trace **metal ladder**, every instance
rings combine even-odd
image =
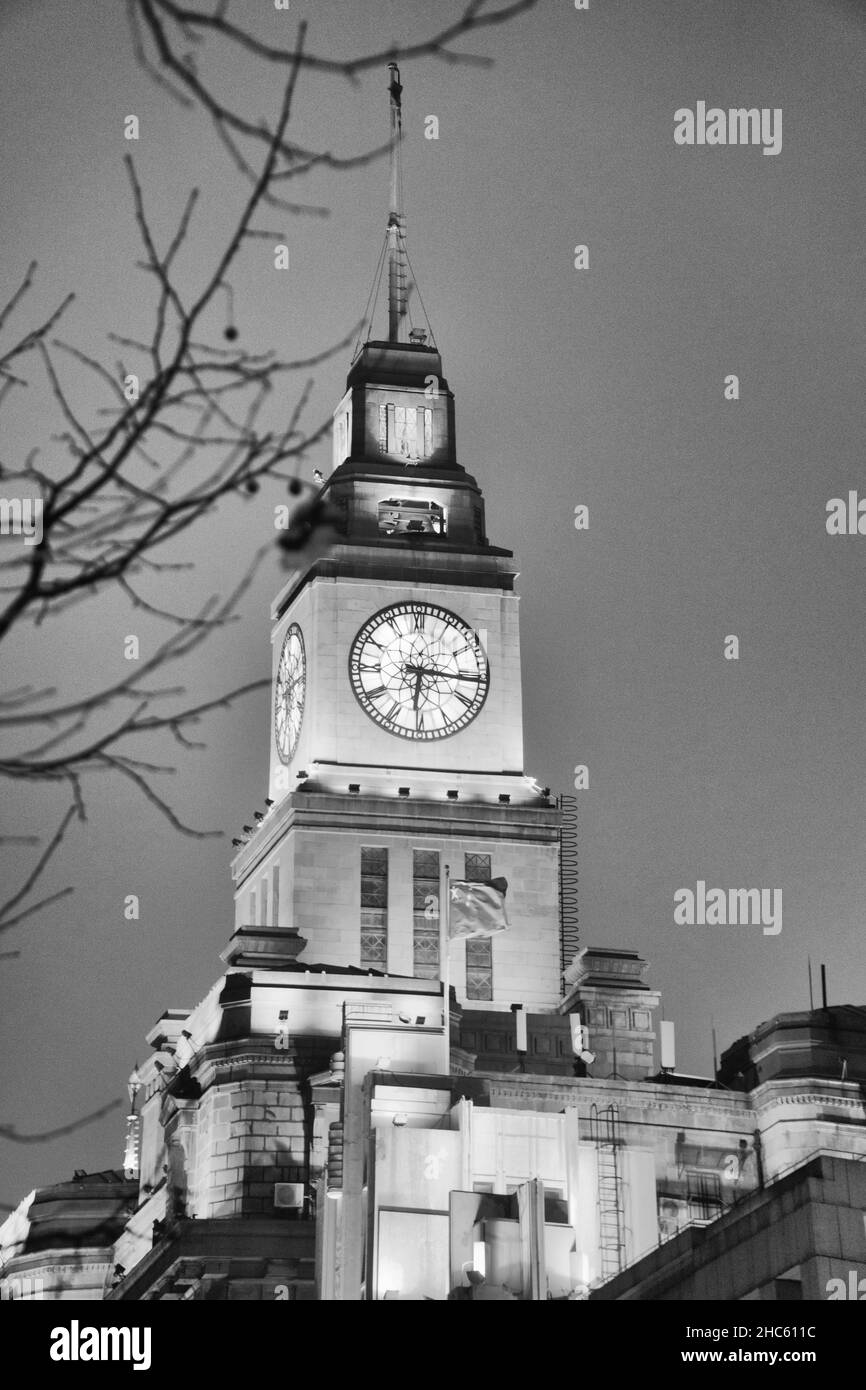
[[[605,1281],[620,1272],[624,1264],[625,1250],[625,1229],[619,1156],[621,1145],[617,1107],[613,1103],[600,1112],[593,1104],[590,1117],[590,1133],[596,1149],[597,1165],[597,1201],[601,1276]]]

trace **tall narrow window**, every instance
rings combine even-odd
[[[268,920],[268,887],[267,878],[262,878],[261,889],[261,914],[260,925],[265,926],[269,925]]]
[[[439,979],[440,961],[440,875],[439,852],[430,850],[413,850],[413,929],[414,975],[417,979]]]
[[[433,454],[433,412],[430,408],[398,405],[392,403],[380,406],[379,423],[379,450],[394,457],[415,461]]]
[[[466,995],[468,999],[485,1000],[493,1000],[493,975],[492,938],[488,937],[467,938],[466,945]],[[466,881],[489,882],[491,877],[491,855],[472,853],[465,856],[465,876]]]
[[[417,443],[417,410],[413,407],[395,406],[395,439],[392,451],[397,453],[401,458],[410,459],[415,459],[419,458]]]
[[[272,870],[272,915],[274,927],[278,927],[279,923],[280,873],[279,864],[274,864]]]
[[[257,921],[256,914],[256,892],[251,890],[249,898],[249,925],[256,925]]]
[[[350,436],[351,432],[351,417],[348,409],[335,419],[334,430],[334,467],[341,465],[349,455],[351,444]]]
[[[383,848],[361,848],[361,938],[360,961],[362,967],[386,970],[387,964],[388,851]]]

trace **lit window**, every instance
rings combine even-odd
[[[436,535],[445,535],[447,528],[445,508],[429,499],[389,497],[378,502],[378,528],[380,533],[387,536],[409,533],[426,533]]]
[[[390,451],[405,459],[414,459],[418,457],[417,436],[417,412],[415,408],[396,406],[394,413],[394,433],[393,440],[389,441]]]
[[[379,443],[380,451],[407,461],[417,461],[433,454],[433,431],[432,410],[424,407],[406,406],[389,403],[380,407],[379,428]]]
[[[340,466],[351,453],[351,416],[350,411],[346,410],[335,419],[333,444],[334,452],[334,467]]]

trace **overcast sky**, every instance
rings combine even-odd
[[[681,1070],[709,1072],[711,1019],[722,1047],[776,1012],[808,1006],[806,959],[827,962],[832,1002],[866,1003],[863,909],[866,823],[864,537],[829,537],[824,506],[863,483],[864,22],[862,5],[816,0],[593,0],[584,14],[568,0],[544,0],[533,13],[462,46],[495,57],[490,71],[426,61],[404,64],[405,177],[410,253],[456,400],[459,459],[484,488],[491,541],[515,549],[520,565],[527,771],[557,791],[569,791],[576,763],[589,765],[590,789],[579,793],[582,942],[639,949],[677,1027]],[[193,825],[224,831],[223,839],[183,840],[125,786],[93,787],[88,824],[70,835],[45,887],[75,886],[75,895],[2,940],[22,956],[2,963],[2,1121],[28,1133],[62,1124],[120,1094],[148,1030],[165,1007],[192,1007],[213,984],[232,923],[229,841],[266,795],[270,699],[263,693],[210,720],[206,751],[183,756],[169,788],[173,805]],[[124,116],[140,116],[136,159],[158,234],[167,237],[193,182],[203,189],[185,272],[202,273],[245,192],[205,118],[178,110],[134,65],[123,9],[115,0],[4,2],[0,14],[4,296],[34,256],[42,266],[33,312],[47,310],[71,287],[78,295],[63,334],[95,353],[110,330],[138,335],[147,328],[151,287],[134,266],[139,253],[122,166]],[[252,246],[234,276],[235,318],[244,344],[296,357],[338,341],[362,314],[386,218],[387,170],[377,165],[355,173],[315,175],[303,195],[332,209],[328,220],[288,220],[292,272],[276,278],[267,242]],[[52,682],[67,695],[124,675],[123,635],[159,635],[110,595],[3,648],[0,683]],[[459,4],[293,0],[289,18],[262,0],[233,6],[270,42],[309,12],[309,48],[342,58],[428,33]],[[313,75],[300,80],[295,138],[346,155],[381,142],[388,126],[385,70],[352,85]],[[269,670],[269,599],[284,580],[275,556],[243,603],[243,619],[198,654],[185,673],[189,691],[205,700]],[[192,539],[185,598],[227,589],[272,529],[277,487],[226,508]],[[13,1203],[32,1186],[122,1162],[123,1121],[122,1113],[50,1145],[1,1144],[0,1202]],[[675,146],[674,111],[696,106],[782,108],[783,149]],[[701,880],[712,887],[781,889],[784,928],[675,926],[674,893]],[[58,429],[35,364],[3,431],[2,458],[18,457]],[[4,829],[51,831],[64,803],[4,789]],[[255,117],[275,111],[274,75],[234,61],[221,69]],[[342,395],[349,353],[319,371],[307,422],[317,424]],[[23,852],[2,859],[3,884],[16,885],[28,864]],[[74,376],[82,414],[104,403]],[[123,898],[139,895],[141,920],[124,921]],[[290,383],[271,415],[284,420],[295,397]],[[439,142],[422,138],[427,114],[439,115]],[[573,269],[575,244],[589,245],[589,270]],[[575,505],[590,507],[589,531],[574,531]],[[726,635],[740,637],[740,661],[723,659]],[[727,374],[740,376],[740,401],[723,398]],[[324,443],[303,470],[329,466]]]

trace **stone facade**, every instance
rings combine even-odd
[[[389,853],[387,970],[399,975],[413,974],[412,854],[415,849],[434,849],[455,878],[463,878],[466,854],[489,853],[493,874],[508,880],[507,906],[510,929],[493,940],[493,1006],[507,1010],[512,1002],[522,1001],[532,1008],[553,1010],[559,1002],[558,887],[558,812],[553,808],[510,808],[467,802],[455,810],[447,802],[401,801],[394,797],[338,797],[332,794],[303,791],[274,811],[273,842],[263,839],[260,858],[250,863],[237,897],[238,926],[249,920],[250,892],[273,880],[274,864],[280,865],[280,925],[301,932],[318,962],[340,966],[360,964],[361,847],[385,847]],[[451,948],[451,978],[460,1000],[465,1001],[465,946],[456,942]]]
[[[6,1286],[14,1297],[142,1299],[462,1298],[470,1255],[483,1244],[491,1280],[518,1298],[625,1297],[821,1298],[820,1288],[862,1266],[862,1173],[866,1153],[866,1110],[860,1073],[866,1060],[866,1010],[847,1013],[850,1079],[798,1076],[800,1058],[786,1049],[784,1027],[765,1082],[733,1091],[706,1080],[649,1070],[634,1079],[583,1074],[565,1052],[571,1029],[566,1014],[529,1012],[525,1058],[515,1053],[513,1015],[493,1009],[450,1007],[451,1050],[445,1048],[441,983],[303,962],[303,941],[284,931],[235,933],[226,951],[227,972],[191,1014],[172,1009],[151,1032],[152,1057],[140,1069],[141,1172],[136,1183],[101,1184],[102,1245],[94,1235],[93,1191],[62,1192],[61,1215],[88,1202],[80,1243],[56,1249],[47,1223],[55,1190],[32,1195],[1,1229]],[[756,1272],[747,1286],[740,1275],[750,1259]],[[762,1057],[769,1061],[766,1030],[759,1030]],[[523,1260],[529,1247],[537,1253],[531,1270]],[[614,977],[611,1000],[623,989]]]

